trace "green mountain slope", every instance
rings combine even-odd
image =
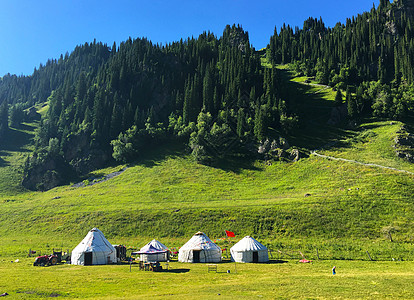
[[[251,235],[262,238],[274,249],[305,249],[314,255],[317,248],[328,257],[354,259],[366,258],[365,250],[369,250],[378,259],[387,259],[397,251],[403,258],[414,258],[411,248],[414,215],[412,196],[414,189],[413,175],[403,171],[414,172],[414,165],[396,156],[393,144],[403,124],[398,122],[368,120],[354,129],[342,130],[330,126],[309,128],[306,137],[297,141],[309,146],[308,151],[318,149],[317,153],[328,157],[348,159],[356,162],[339,161],[317,156],[313,154],[296,162],[272,161],[224,161],[213,167],[197,164],[179,144],[171,144],[145,155],[138,164],[128,166],[122,173],[108,180],[86,180],[83,187],[63,186],[44,192],[15,191],[9,184],[8,193],[1,195],[0,235],[6,243],[18,239],[16,245],[29,245],[33,240],[50,245],[71,244],[93,226],[97,226],[113,239],[132,241],[148,236],[161,238],[178,242],[199,230],[203,230],[214,238],[222,236],[225,229],[235,231],[238,236]],[[305,86],[297,77],[291,83],[304,85],[303,96],[306,101],[319,101],[322,109],[332,101],[329,90],[321,86]],[[123,170],[125,166],[117,166],[93,172],[96,178]],[[19,147],[9,157],[24,157]],[[361,164],[370,163],[398,169],[393,170]],[[392,231],[393,242],[389,241],[388,231]],[[23,251],[18,246],[7,251]],[[320,139],[309,143],[316,135]],[[3,186],[7,186],[7,181],[3,181]]]
[[[0,154],[0,192],[3,198],[10,197],[25,191],[25,189],[21,186],[21,182],[23,174],[23,167],[25,159],[31,154],[34,148],[31,141],[34,136],[34,129],[38,125],[31,123],[33,124],[23,124],[20,129],[12,128],[8,131],[5,139],[8,143],[2,143]]]
[[[308,19],[301,30],[294,31],[288,26],[275,33],[266,50],[256,51],[249,43],[248,33],[239,26],[227,26],[220,38],[206,31],[198,37],[163,46],[155,45],[145,39],[131,39],[111,47],[95,42],[77,47],[71,54],[49,62],[27,77],[6,76],[0,80],[0,236],[9,253],[19,252],[36,242],[56,246],[72,243],[92,227],[98,226],[107,236],[126,241],[150,237],[160,237],[178,243],[195,231],[202,230],[214,237],[221,237],[225,229],[235,231],[238,236],[253,235],[265,241],[274,249],[304,249],[315,254],[319,248],[329,258],[362,259],[367,250],[379,259],[394,257],[414,258],[412,249],[413,209],[414,138],[411,134],[414,108],[413,67],[405,54],[413,53],[411,29],[412,16],[405,3],[384,1],[378,7],[333,28],[326,28],[321,20]]]
[[[70,55],[49,61],[32,75],[19,77],[8,75],[0,80],[0,140],[10,117],[10,124],[19,124],[21,111],[37,104],[48,103],[50,109],[42,117],[36,137],[35,151],[25,166],[23,186],[32,190],[46,190],[81,178],[91,171],[104,167],[115,160],[119,162],[135,161],[147,147],[156,148],[172,140],[179,140],[190,147],[193,155],[199,162],[211,165],[223,160],[248,155],[249,149],[261,146],[266,149],[266,141],[285,144],[286,138],[292,147],[310,148],[313,143],[317,149],[329,134],[334,140],[343,134],[342,130],[326,130],[326,116],[331,126],[342,126],[347,122],[356,124],[367,118],[376,117],[406,122],[413,118],[414,106],[413,66],[412,1],[390,3],[385,0],[370,11],[348,19],[332,28],[326,27],[322,20],[310,18],[304,22],[303,27],[294,29],[287,25],[275,31],[266,48],[256,51],[249,41],[249,34],[239,26],[226,26],[220,38],[209,32],[204,32],[196,38],[185,39],[165,45],[155,45],[147,39],[130,39],[111,47],[95,41],[77,47]],[[306,75],[312,84],[304,85],[301,77],[290,84],[285,84],[286,69],[274,67],[278,64],[290,64],[296,76]],[[288,153],[277,154],[295,159],[299,149],[290,149]],[[7,103],[10,107],[7,117]]]

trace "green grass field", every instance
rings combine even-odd
[[[44,192],[29,192],[20,185],[23,163],[31,149],[30,143],[37,123],[10,130],[9,137],[14,143],[0,150],[0,293],[7,292],[17,299],[53,297],[100,299],[132,299],[154,296],[158,298],[204,298],[219,297],[223,298],[312,299],[339,298],[409,299],[414,297],[411,287],[413,282],[414,240],[414,183],[412,174],[349,162],[332,160],[312,155],[297,162],[268,162],[260,161],[222,162],[214,167],[199,165],[178,145],[174,144],[146,155],[140,162],[128,166],[122,174],[107,181],[84,187],[63,186]],[[271,249],[275,259],[288,262],[259,265],[237,264],[237,274],[232,263],[219,264],[219,274],[207,273],[205,264],[194,265],[171,263],[174,271],[166,273],[139,272],[135,267],[131,273],[127,265],[92,267],[62,266],[39,268],[32,267],[33,258],[26,258],[30,248],[47,254],[54,248],[73,249],[92,227],[99,227],[111,242],[137,249],[153,238],[159,239],[169,247],[178,248],[197,231],[204,231],[224,249],[232,246],[221,240],[225,230],[235,231],[238,239],[251,234]],[[286,83],[300,95],[303,111],[309,114],[295,135],[287,138],[290,143],[309,153],[314,150],[323,155],[414,172],[414,165],[395,156],[393,141],[403,123],[378,120],[366,120],[356,128],[332,127],[325,125],[335,94],[330,88],[303,84],[305,78],[290,79],[288,68],[283,66]],[[95,171],[96,176],[113,173],[126,167],[122,165]],[[311,265],[299,264],[300,252],[313,261]],[[384,232],[392,227],[393,243]],[[332,265],[337,265],[338,275],[331,276]],[[10,263],[18,258],[20,263]]]
[[[39,299],[53,297],[68,299],[142,299],[150,297],[157,299],[207,299],[216,298],[233,299],[237,298],[246,299],[409,299],[414,298],[414,291],[411,287],[414,280],[414,264],[410,262],[374,262],[352,261],[315,261],[311,264],[302,264],[292,260],[286,260],[264,264],[237,264],[226,262],[218,264],[218,273],[208,273],[206,264],[191,264],[170,262],[170,270],[157,273],[139,270],[137,265],[132,265],[131,272],[129,264],[91,267],[64,265],[49,267],[32,267],[32,259],[23,259],[17,263],[6,261],[0,262],[0,292],[7,292],[11,299]],[[332,276],[331,267],[336,266],[337,274]]]

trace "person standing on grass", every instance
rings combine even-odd
[[[334,275],[336,275],[336,267],[335,265],[332,269],[333,276]]]

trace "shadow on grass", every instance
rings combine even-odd
[[[189,154],[188,147],[183,143],[172,141],[159,148],[155,146],[151,149],[148,149],[142,152],[140,159],[129,165],[132,166],[143,166],[149,168],[156,166],[159,162],[168,158],[176,158],[186,156]],[[243,169],[252,170],[262,170],[254,165],[255,160],[256,162],[256,157],[247,153],[247,151],[244,153],[240,152],[236,153],[231,153],[228,155],[222,157],[214,158],[205,165],[215,168],[221,169],[225,171],[231,171],[239,174]]]
[[[247,170],[258,171],[263,170],[253,164],[258,159],[252,155],[244,154],[240,153],[236,155],[229,155],[225,157],[216,159],[208,164],[209,166],[229,172],[239,173],[243,170]]]
[[[352,138],[352,133],[348,130],[346,130],[340,126],[328,126],[327,123],[331,116],[331,112],[335,105],[331,98],[328,97],[330,90],[310,85],[304,84],[299,82],[291,81],[293,74],[288,70],[280,70],[281,77],[284,84],[283,90],[281,91],[283,99],[288,99],[289,107],[298,114],[300,122],[300,128],[294,130],[290,136],[287,136],[289,142],[295,146],[314,150],[333,146],[339,140]]]
[[[362,131],[363,130],[367,130],[376,129],[383,126],[383,124],[368,124],[361,126]],[[380,121],[387,121],[385,120],[377,120]],[[371,122],[376,120],[370,120]]]
[[[140,158],[128,166],[143,166],[149,168],[156,166],[158,162],[166,159],[167,158],[176,158],[182,156],[186,154],[186,146],[182,143],[172,141],[165,143],[162,147],[158,146],[154,146],[150,149],[147,149],[141,152]]]
[[[288,263],[288,261],[282,260],[269,260],[270,261],[267,263],[271,264],[281,264]]]
[[[34,131],[36,128],[36,126],[27,124],[20,124],[20,126],[16,129],[19,129],[29,131]]]
[[[11,128],[7,131],[5,139],[6,138],[9,142],[7,144],[3,144],[1,150],[13,151],[26,152],[30,152],[29,150],[22,148],[25,146],[31,143],[31,141],[33,137],[33,135],[16,129]]]
[[[186,268],[185,268],[182,268],[178,269],[171,269],[165,270],[165,269],[160,272],[167,273],[173,273],[178,274],[183,273],[187,273],[191,270]]]
[[[0,167],[3,167],[10,166],[10,163],[6,161],[0,157]],[[2,155],[4,154],[0,152],[0,156],[6,156],[4,155]],[[9,154],[5,154],[7,155]]]

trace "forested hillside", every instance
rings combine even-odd
[[[315,77],[318,82],[335,87],[339,90],[351,91],[354,95],[347,94],[348,117],[355,118],[365,115],[403,119],[408,117],[412,112],[414,108],[413,96],[414,92],[412,84],[414,80],[414,38],[413,34],[414,16],[414,0],[398,0],[391,4],[388,0],[381,0],[378,9],[374,6],[370,11],[348,19],[345,24],[338,23],[334,28],[327,28],[321,19],[310,18],[305,21],[302,29],[297,28],[293,29],[288,25],[284,25],[278,33],[277,29],[271,38],[267,51],[268,56],[272,63],[279,64],[292,63],[297,73]]]
[[[414,61],[414,45],[413,32],[414,0],[394,1],[382,0],[378,8],[349,19],[343,24],[339,23],[333,28],[326,27],[321,19],[310,18],[304,22],[303,28],[293,28],[286,24],[272,36],[266,51],[256,51],[250,43],[248,34],[239,25],[227,26],[220,38],[207,31],[196,38],[190,38],[166,45],[155,45],[146,39],[129,39],[119,45],[108,46],[96,41],[79,46],[71,53],[42,65],[30,76],[5,75],[0,81],[0,137],[4,143],[8,126],[17,127],[23,122],[39,118],[33,107],[41,104],[47,111],[40,120],[35,139],[35,151],[27,158],[24,168],[23,185],[30,189],[44,190],[80,178],[84,175],[113,161],[128,162],[138,160],[141,153],[172,142],[184,144],[199,163],[212,164],[215,160],[233,157],[240,159],[253,155],[262,144],[273,142],[272,148],[284,148],[286,135],[295,136],[306,118],[295,94],[283,84],[276,65],[289,64],[298,75],[302,74],[337,89],[336,107],[345,107],[346,115],[341,121],[357,120],[371,116],[406,120],[410,118],[414,109]]]
[[[263,69],[259,56],[250,45],[248,35],[240,26],[226,27],[221,38],[205,32],[198,37],[184,40],[164,46],[156,45],[145,39],[130,39],[118,46],[114,44],[111,48],[95,43],[80,46],[70,55],[57,61],[50,62],[29,78],[8,76],[2,82],[3,98],[20,98],[12,107],[22,109],[39,102],[47,102],[48,110],[41,122],[36,137],[36,151],[27,161],[25,167],[26,171],[23,184],[30,189],[46,189],[65,182],[102,166],[113,158],[119,161],[127,162],[138,158],[141,151],[150,147],[154,147],[173,138],[189,145],[194,157],[201,162],[208,162],[221,156],[232,155],[234,151],[243,153],[243,146],[248,143],[264,139],[268,125],[278,129],[288,130],[297,119],[291,118],[287,103],[278,97],[276,69]],[[27,89],[18,87],[27,81]]]

